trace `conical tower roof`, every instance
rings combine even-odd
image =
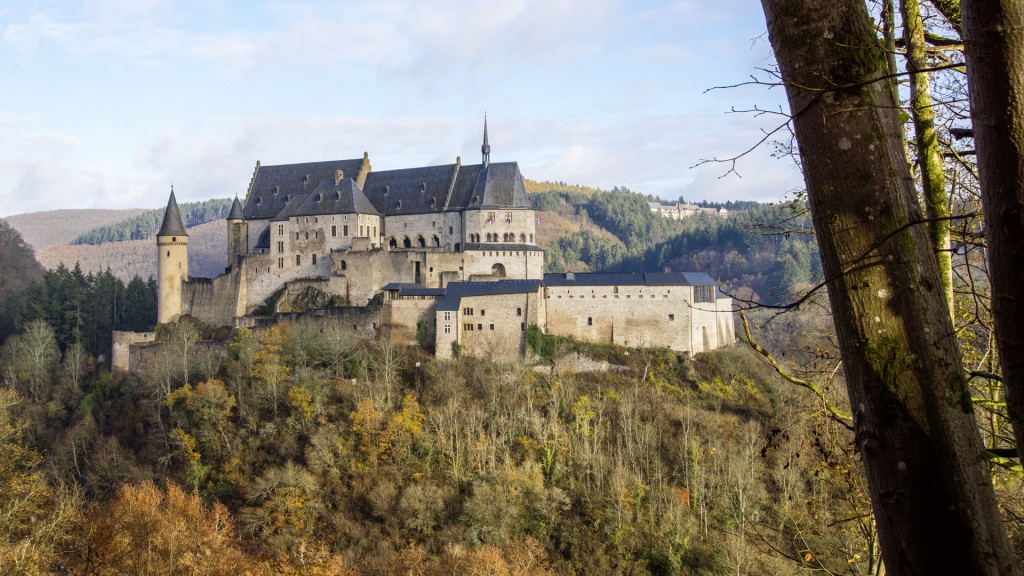
[[[243,210],[237,196],[234,199],[234,200],[228,216],[227,217],[228,220],[241,220],[244,218],[243,214]]]
[[[167,207],[165,211],[163,222],[157,236],[187,236],[185,229],[172,187]]]

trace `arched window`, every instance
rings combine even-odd
[[[391,237],[389,243],[390,248],[397,248],[398,245],[395,237]]]
[[[520,243],[525,243],[526,241],[526,235],[523,233],[521,233],[519,239]]]
[[[347,270],[347,263],[345,260],[341,260],[340,267],[341,270]]]
[[[412,244],[412,243],[411,239],[407,236],[403,238],[403,246],[406,248],[411,248]]]
[[[500,278],[504,278],[506,274],[505,267],[501,263],[497,263],[492,266],[492,275]]]
[[[432,238],[432,246],[435,247],[440,247],[440,241],[438,237],[439,236],[434,235]]]
[[[534,235],[532,232],[529,236],[529,240],[531,244],[532,243],[534,242]]]
[[[416,243],[418,247],[422,248],[426,247],[426,242],[423,236],[421,235],[417,237]]]

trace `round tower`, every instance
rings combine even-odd
[[[158,259],[158,323],[167,323],[176,321],[182,313],[182,294],[183,282],[188,281],[188,236],[185,230],[172,187],[168,204],[166,208],[162,225],[157,235]]]
[[[248,252],[248,235],[247,226],[244,220],[243,210],[241,205],[236,195],[229,213],[227,217],[228,247],[228,266],[235,266],[237,257]]]

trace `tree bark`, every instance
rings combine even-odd
[[[1014,430],[1018,454],[1024,456],[1024,322],[1024,227],[1024,3],[1011,0],[963,0],[962,10],[969,91],[987,238],[995,330],[1003,373],[1008,410]]]
[[[920,224],[921,215],[902,142],[904,136],[891,90],[879,80],[887,68],[863,0],[762,0],[771,40],[786,86],[835,322],[854,416],[857,446],[863,456],[887,574],[1013,574],[1017,573],[997,508],[974,419],[967,385],[927,226]]]

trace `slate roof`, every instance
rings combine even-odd
[[[446,292],[446,288],[426,288],[414,283],[389,283],[381,289],[385,291],[397,291],[399,297],[404,296],[444,296]]]
[[[460,166],[456,164],[445,165],[374,172],[369,173],[366,178],[363,189],[366,196],[380,214],[385,215],[443,213],[449,190]]]
[[[436,303],[436,311],[458,311],[461,307],[461,299],[465,297],[527,293],[536,293],[541,285],[541,280],[502,280],[490,282],[449,282],[445,289],[445,296]]]
[[[325,180],[316,187],[294,211],[290,216],[316,216],[328,214],[369,214],[378,215],[379,213],[373,205],[366,197],[352,178],[346,178],[336,184],[334,180]]]
[[[302,215],[342,213],[367,213],[388,216],[407,214],[425,214],[472,209],[531,208],[522,175],[516,162],[469,165],[453,164],[373,172],[368,172],[361,190],[355,181],[346,184],[362,167],[363,159],[257,167],[243,210],[245,220],[264,219],[283,220],[289,215]],[[293,206],[294,199],[300,198],[309,203],[311,193],[324,191],[326,200],[331,185],[337,193],[340,187],[333,185],[337,169],[346,175],[339,206]],[[319,190],[326,180],[328,189]],[[291,205],[287,215],[282,212]]]
[[[228,220],[239,220],[244,218],[243,211],[241,204],[236,196],[233,201],[232,206],[229,213],[227,217]]]
[[[173,190],[172,188],[167,206],[161,227],[156,236],[187,236]]]
[[[359,159],[341,160],[266,166],[258,164],[242,211],[246,219],[270,219],[278,216],[281,211],[295,196],[308,194],[325,180],[335,181],[337,170],[342,170],[346,176],[353,177],[358,174],[363,164],[364,158]]]
[[[296,215],[300,207],[307,198],[308,198],[309,194],[300,194],[287,198],[287,202],[275,217],[271,218],[272,223],[273,222],[287,221],[289,217]]]
[[[478,178],[476,189],[474,195],[480,197],[480,208],[531,207],[530,201],[527,196],[523,179],[519,171],[518,164],[514,162],[490,163],[482,172]]]
[[[687,285],[691,286],[714,285],[718,284],[708,274],[701,272],[676,272],[674,273],[545,273],[543,280],[544,286],[664,286]]]

